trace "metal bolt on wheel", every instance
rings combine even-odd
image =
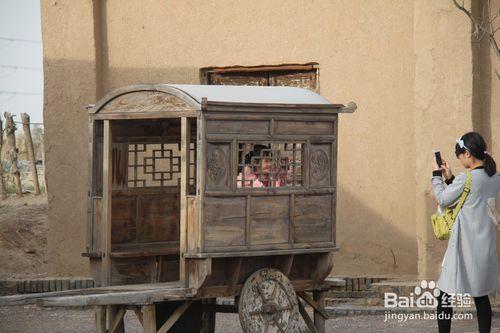
[[[286,276],[278,270],[269,268],[264,268],[253,273],[246,281],[242,289],[238,306],[240,322],[243,330],[246,333],[295,332],[299,331],[299,317],[297,297],[292,284]]]

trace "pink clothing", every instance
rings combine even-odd
[[[266,180],[260,180],[257,174],[253,173],[250,166],[246,165],[243,170],[244,174],[244,187],[242,180],[242,173],[240,172],[237,177],[237,187],[240,188],[242,187],[247,188],[251,188],[274,187],[281,187],[286,186],[286,178],[291,172],[285,173],[279,173],[277,179],[270,179],[271,183],[272,184],[268,185],[269,180],[265,179]],[[253,182],[253,187],[252,185]]]

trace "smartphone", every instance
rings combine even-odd
[[[443,164],[440,152],[439,150],[436,150],[434,151],[435,157],[436,162],[440,169],[441,169],[442,164]]]

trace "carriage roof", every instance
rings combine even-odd
[[[113,91],[101,99],[96,105],[91,108],[90,113],[94,114],[111,112],[115,114],[119,112],[128,113],[132,112],[136,114],[146,113],[184,110],[184,116],[195,116],[195,112],[205,107],[220,108],[235,106],[258,108],[263,109],[270,108],[275,109],[284,108],[298,112],[316,111],[325,112],[350,112],[341,104],[333,104],[317,93],[310,90],[296,87],[266,86],[231,86],[209,85],[171,84],[139,84],[129,86]]]

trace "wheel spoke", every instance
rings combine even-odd
[[[279,282],[277,281],[275,281],[275,285],[273,290],[272,293],[271,300],[275,300],[276,298],[278,288],[279,284]]]
[[[277,321],[274,317],[273,320],[276,325],[281,333],[285,333],[285,331],[282,327],[278,320]]]
[[[289,305],[287,306],[280,307],[279,305],[276,309],[276,311],[280,311],[281,313],[281,311],[292,310],[293,308],[292,306]]]
[[[252,316],[257,315],[263,315],[265,313],[262,309],[260,310],[250,312],[248,313]]]
[[[266,320],[265,319],[265,324],[263,333],[267,333],[269,329],[269,327],[270,321]]]

